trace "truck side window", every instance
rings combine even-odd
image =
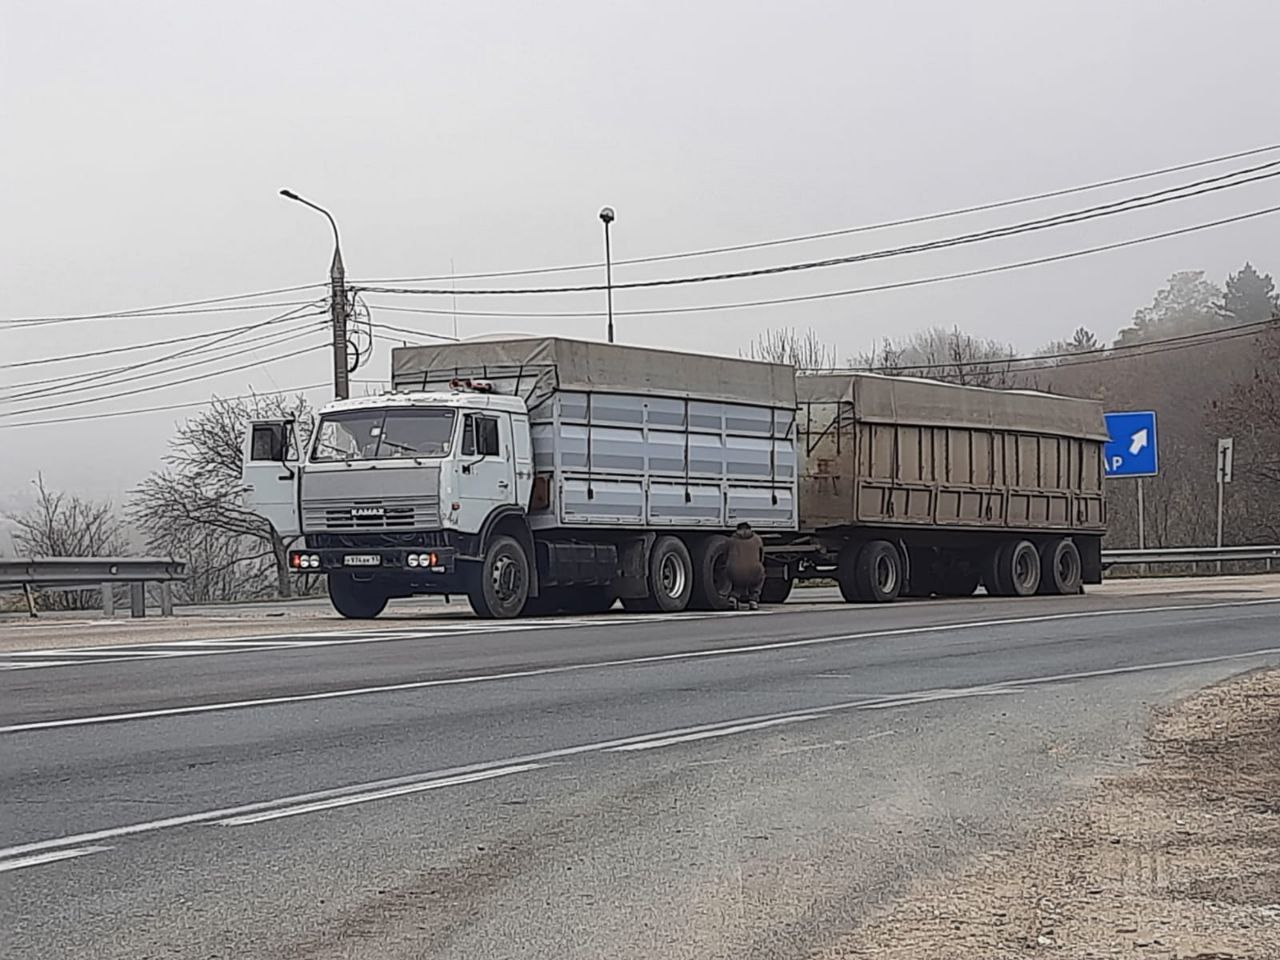
[[[464,456],[473,456],[476,454],[475,427],[477,418],[475,414],[467,414],[464,419],[463,426],[463,434],[461,448],[461,454]]]
[[[253,425],[251,441],[251,461],[283,462],[286,458],[286,423],[263,423]]]
[[[498,419],[490,417],[476,417],[476,453],[480,456],[500,456]]]

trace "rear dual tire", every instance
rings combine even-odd
[[[679,538],[668,535],[657,537],[650,551],[648,567],[648,593],[644,598],[623,599],[623,608],[633,612],[658,612],[669,613],[682,611],[689,606],[695,582],[693,562],[687,547]]]
[[[873,540],[862,544],[847,544],[841,552],[837,564],[837,580],[842,596],[846,602],[886,603],[895,600],[902,591],[904,580],[904,562],[897,545],[885,540]]]

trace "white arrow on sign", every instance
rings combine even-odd
[[[1130,455],[1136,455],[1148,445],[1149,440],[1148,429],[1144,428],[1132,434],[1129,450]]]

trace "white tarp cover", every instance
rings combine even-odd
[[[1026,390],[1002,390],[951,384],[933,380],[862,373],[840,374],[803,374],[796,377],[799,404],[844,402],[852,404],[855,420],[868,422],[992,429],[1100,440],[1108,440],[1101,402]]]
[[[794,409],[797,390],[792,366],[736,358],[684,353],[650,348],[559,338],[519,338],[394,348],[392,356],[392,383],[396,390],[422,389],[427,382],[438,384],[454,375],[477,378],[506,379],[523,369],[530,381],[553,377],[552,383],[539,382],[537,393],[553,389],[656,395],[681,398],[711,400]]]

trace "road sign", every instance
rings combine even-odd
[[[1156,415],[1153,411],[1105,413],[1110,439],[1104,449],[1104,465],[1107,477],[1137,477],[1154,476],[1158,474],[1158,451]]]
[[[1218,443],[1218,475],[1220,483],[1232,483],[1233,463],[1233,438],[1219,438]]]

